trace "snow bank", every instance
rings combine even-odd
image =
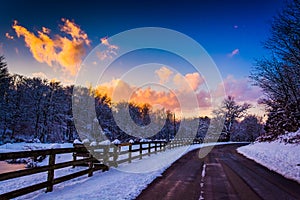
[[[253,160],[258,163],[282,175],[287,178],[294,180],[300,183],[300,143],[295,143],[295,138],[300,138],[300,129],[297,132],[285,134],[285,135],[278,137],[278,139],[272,142],[258,142],[245,146],[238,148],[237,151],[242,154],[248,158]]]

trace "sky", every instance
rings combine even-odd
[[[268,54],[263,48],[262,43],[268,36],[272,17],[285,5],[283,0],[262,1],[256,0],[232,0],[164,1],[85,1],[80,2],[49,0],[41,2],[21,1],[7,1],[2,4],[0,34],[0,54],[4,54],[10,72],[31,77],[35,76],[60,81],[64,84],[73,84],[79,76],[80,67],[94,64],[94,69],[107,60],[114,60],[110,67],[103,75],[99,91],[112,91],[119,83],[120,93],[125,90],[131,98],[141,102],[149,101],[153,104],[161,104],[171,109],[177,109],[179,104],[189,102],[188,94],[193,93],[197,96],[200,105],[207,115],[211,107],[211,97],[219,95],[224,87],[227,95],[234,95],[238,102],[251,102],[254,106],[262,94],[258,88],[251,86],[248,77],[256,59]],[[131,52],[122,57],[118,57],[125,47],[109,39],[120,32],[142,27],[160,27],[174,30],[191,38],[201,45],[215,64],[223,81],[219,86],[212,88],[207,87],[208,78],[193,69],[189,62],[169,52],[153,49]],[[261,108],[255,108],[252,112],[262,114]],[[135,66],[146,64],[137,68],[133,73],[129,73]],[[138,83],[146,79],[153,84]],[[89,70],[91,76],[97,72]],[[189,54],[189,48],[182,49]],[[161,43],[164,43],[166,39],[162,39]],[[126,81],[121,78],[127,76]],[[98,83],[92,83],[96,87]]]

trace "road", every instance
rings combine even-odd
[[[213,150],[203,159],[199,159],[199,150],[195,150],[188,153],[178,160],[165,171],[162,176],[154,180],[137,198],[139,200],[166,200],[170,199],[179,200],[221,199],[228,199],[232,200],[239,199],[245,200],[266,199],[271,200],[300,199],[300,184],[290,180],[286,179],[282,176],[252,161],[237,153],[235,149],[243,144],[233,144],[229,145],[215,146]]]

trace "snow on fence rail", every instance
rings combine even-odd
[[[82,176],[87,173],[88,177],[93,176],[93,172],[102,169],[101,171],[108,170],[110,166],[116,167],[120,164],[126,162],[131,163],[132,160],[137,159],[141,159],[145,156],[150,156],[151,154],[166,150],[166,148],[170,149],[186,145],[189,145],[193,143],[193,139],[182,139],[178,140],[173,140],[169,142],[161,141],[157,141],[133,143],[126,143],[115,145],[113,144],[107,145],[87,146],[74,144],[74,148],[67,148],[26,151],[5,153],[0,153],[0,161],[11,159],[25,158],[28,157],[36,158],[40,156],[49,156],[48,165],[27,169],[4,173],[0,174],[0,181],[31,175],[43,172],[47,172],[47,181],[32,185],[8,192],[0,194],[0,199],[9,199],[24,195],[41,189],[46,188],[46,192],[51,192],[53,189],[53,185]],[[84,165],[88,168],[67,175],[56,178],[54,176],[54,170],[60,169],[72,166],[74,167],[79,165]],[[72,152],[74,160],[60,163],[55,163],[56,155],[67,154]],[[79,156],[82,159],[78,159]]]

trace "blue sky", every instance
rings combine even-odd
[[[28,1],[7,1],[3,3],[0,15],[1,22],[0,31],[0,53],[5,55],[10,72],[30,76],[41,74],[49,79],[56,79],[69,84],[75,79],[75,74],[67,74],[61,70],[61,63],[57,63],[50,67],[49,63],[37,60],[26,42],[23,36],[18,37],[16,31],[12,28],[15,20],[29,32],[37,36],[42,27],[50,29],[52,33],[42,32],[51,38],[66,37],[72,40],[69,35],[62,35],[61,28],[63,23],[62,18],[70,21],[78,26],[88,37],[90,44],[84,46],[84,51],[81,55],[81,61],[86,57],[93,48],[100,44],[100,39],[104,37],[110,37],[123,31],[141,27],[162,27],[178,31],[192,38],[202,45],[215,62],[225,83],[229,88],[224,88],[236,95],[241,95],[239,100],[244,101],[248,99],[253,102],[259,95],[250,86],[246,86],[245,80],[249,75],[251,68],[255,62],[255,58],[259,58],[267,54],[261,43],[268,37],[272,17],[285,5],[283,0],[267,0],[263,1],[253,0],[224,0],[174,1],[85,1],[79,2],[69,1],[47,0],[39,3],[30,0]],[[166,53],[157,51],[147,51],[142,58],[144,62],[166,56]],[[181,74],[192,73],[184,63],[175,59],[173,63],[181,66]],[[240,88],[235,87],[240,83],[245,84]],[[238,93],[242,91],[249,93],[245,95]],[[124,66],[124,62],[118,66]]]
[[[84,1],[80,3],[55,1],[45,1],[37,4],[36,1],[8,1],[2,6],[1,19],[1,38],[2,48],[12,71],[26,74],[24,67],[16,65],[35,65],[29,52],[20,38],[16,38],[15,41],[10,41],[5,38],[5,32],[15,35],[12,29],[13,20],[17,20],[20,24],[32,31],[37,31],[43,26],[50,28],[53,32],[58,31],[58,26],[61,18],[73,20],[87,33],[92,42],[92,46],[99,44],[99,39],[106,36],[111,36],[125,30],[139,27],[154,26],[169,28],[179,31],[191,37],[197,41],[205,48],[215,61],[224,77],[231,73],[237,77],[243,76],[247,76],[250,68],[254,62],[254,58],[260,57],[265,53],[261,47],[261,43],[268,35],[270,20],[283,5],[283,0],[262,1],[252,0],[202,0],[198,1],[98,1]],[[22,61],[16,62],[15,47],[19,48],[22,53],[21,57]],[[227,55],[236,49],[239,49],[239,54],[229,59]]]

